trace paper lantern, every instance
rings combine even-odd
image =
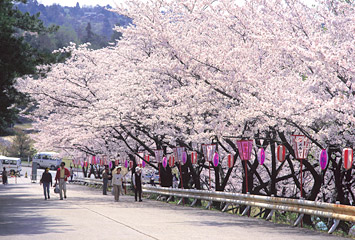
[[[171,168],[174,167],[175,163],[175,157],[172,155],[170,155],[169,158],[169,165]]]
[[[219,156],[217,152],[214,154],[213,160],[213,164],[216,168],[218,166],[219,162]]]
[[[142,164],[141,164],[143,168],[146,166],[146,162],[144,161],[142,161]]]
[[[129,161],[129,168],[132,169],[133,169],[133,165],[134,165],[133,161]]]
[[[144,158],[146,162],[149,162],[150,160],[150,155],[145,155]]]
[[[163,167],[166,168],[168,162],[166,157],[163,157],[162,164]]]
[[[92,156],[91,163],[92,164],[96,164],[97,163],[96,156]]]
[[[182,165],[184,165],[187,161],[187,153],[184,151],[182,154]]]
[[[326,149],[322,149],[319,156],[319,160],[321,169],[323,170],[327,167],[328,161],[328,154]]]
[[[229,153],[227,156],[227,162],[228,160],[227,164],[228,162],[228,167],[231,168],[234,166],[234,160],[233,155]]]
[[[111,169],[113,165],[113,162],[111,160],[109,163],[109,168]]]
[[[237,140],[237,145],[239,153],[241,160],[250,160],[251,156],[253,141],[254,140],[239,140],[238,142]]]
[[[350,148],[344,148],[343,150],[343,154],[344,168],[347,170],[351,169],[353,161],[353,150]]]
[[[85,168],[86,167],[88,167],[88,162],[86,160],[84,163]]]
[[[128,168],[128,160],[126,159],[124,163],[124,167],[127,168]]]
[[[264,165],[263,164],[265,160],[265,152],[263,148],[260,148],[258,151],[258,161],[260,165]]]
[[[191,153],[191,162],[193,165],[197,164],[197,151],[196,153],[195,151]]]
[[[302,135],[291,135],[292,144],[296,159],[305,159],[307,158],[310,147],[311,142],[310,141],[306,136]]]
[[[285,159],[286,147],[283,145],[279,145],[277,148],[277,159],[279,162],[283,162]]]

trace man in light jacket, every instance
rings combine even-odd
[[[57,169],[57,171],[55,179],[55,184],[56,186],[59,181],[60,196],[60,200],[63,200],[63,196],[62,192],[64,192],[64,198],[67,198],[66,193],[66,183],[67,179],[70,175],[69,169],[65,168],[65,163],[61,161],[60,168]]]
[[[121,173],[121,167],[117,167],[116,172],[115,171],[112,177],[112,182],[114,190],[114,198],[117,203],[119,200],[119,196],[122,192],[122,188],[123,176]]]

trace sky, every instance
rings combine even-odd
[[[59,4],[62,6],[75,6],[78,1],[81,7],[85,5],[88,6],[97,6],[95,5],[105,6],[109,4],[110,5],[113,7],[115,6],[115,2],[118,3],[122,2],[122,0],[37,0],[38,2],[43,4],[46,5],[50,5],[55,4],[53,3]]]

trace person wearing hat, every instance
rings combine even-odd
[[[52,176],[50,172],[49,173],[49,168],[46,168],[42,175],[40,182],[40,184],[43,184],[43,188],[45,199],[45,200],[50,199],[49,191],[50,187],[49,189],[49,183],[52,188]]]
[[[136,166],[135,172],[133,178],[133,184],[135,192],[135,201],[137,201],[137,195],[139,195],[139,202],[142,202],[142,173],[141,168],[137,167]]]
[[[117,203],[119,200],[119,196],[122,192],[122,188],[123,176],[121,173],[121,167],[117,167],[113,174],[112,178],[112,182],[114,190],[114,198]]]

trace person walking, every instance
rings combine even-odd
[[[135,173],[133,179],[133,184],[135,192],[135,201],[137,201],[137,195],[139,195],[139,202],[142,202],[142,173],[141,168],[137,167],[136,166]]]
[[[50,172],[49,173],[49,168],[46,168],[42,175],[40,182],[40,184],[43,184],[43,188],[45,199],[45,200],[50,199],[50,191],[49,184],[52,188],[52,176]]]
[[[5,167],[3,167],[2,176],[2,180],[3,184],[7,184],[8,183],[7,180],[7,172]]]
[[[121,194],[122,190],[123,175],[121,173],[121,167],[117,167],[116,171],[113,175],[112,178],[112,182],[114,190],[114,198],[117,203],[119,200],[119,195]]]
[[[60,199],[61,200],[63,200],[63,191],[64,193],[64,198],[67,198],[66,193],[66,182],[70,174],[69,170],[66,168],[65,167],[65,162],[61,162],[60,166],[61,167],[57,169],[55,180],[56,182],[55,184],[56,186],[59,181]]]
[[[73,182],[74,171],[72,166],[70,166],[70,182]]]
[[[103,183],[103,195],[107,195],[107,189],[109,177],[109,169],[107,168],[106,167],[102,175]]]

